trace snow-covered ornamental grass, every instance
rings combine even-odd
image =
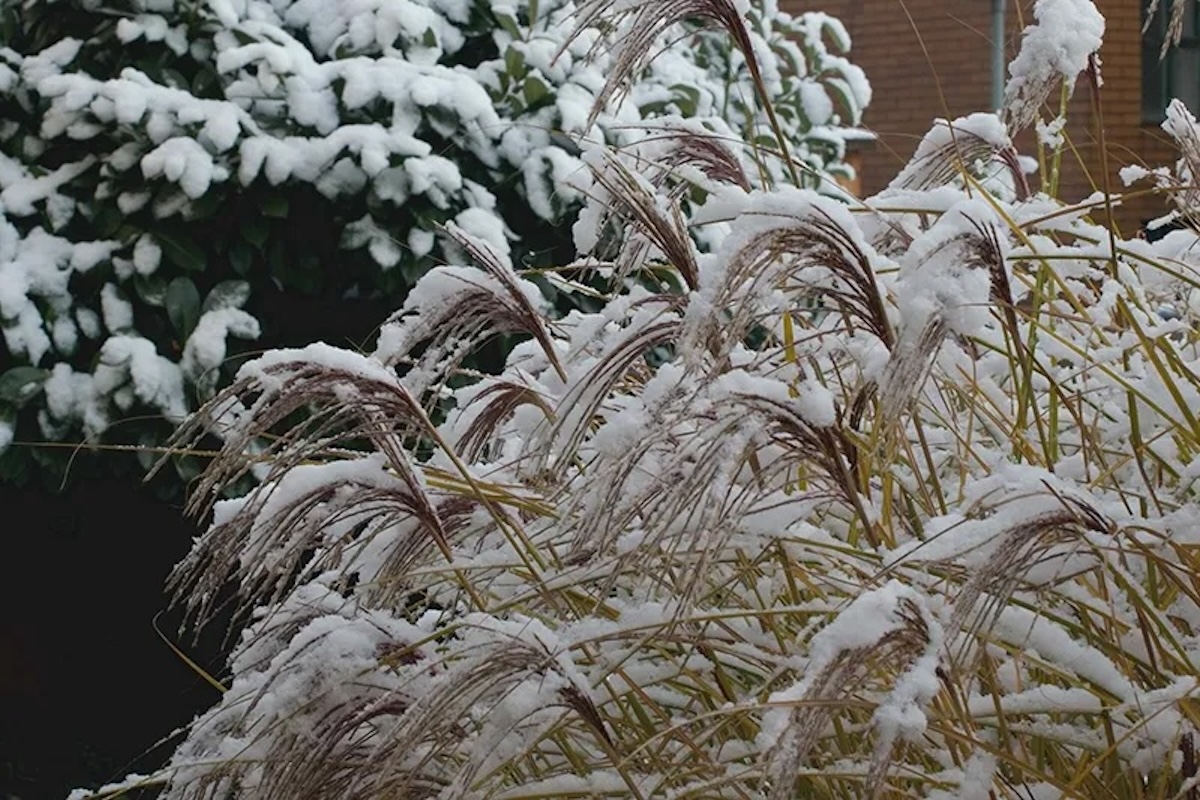
[[[936,123],[909,166],[877,197],[845,204],[799,188],[747,189],[742,155],[694,131],[651,137],[635,148],[590,151],[589,205],[574,232],[584,254],[623,231],[614,260],[592,265],[614,288],[598,312],[547,317],[540,294],[490,243],[451,227],[469,265],[440,268],[424,278],[366,355],[322,345],[263,356],[189,424],[181,441],[212,428],[225,438],[192,503],[204,511],[239,473],[261,466],[264,480],[247,498],[215,501],[212,525],[173,577],[181,602],[203,623],[230,597],[251,617],[232,658],[223,699],[193,723],[158,781],[169,798],[343,797],[1114,798],[1189,797],[1196,780],[1200,611],[1200,459],[1200,264],[1194,231],[1175,231],[1157,243],[1120,240],[1077,207],[1031,191],[1009,138],[1061,80],[1097,85],[1095,54],[1104,22],[1089,1],[1041,0],[1012,79],[1006,112]],[[498,375],[463,373],[463,356],[499,331],[525,336]],[[1200,167],[1197,122],[1177,103],[1166,126],[1191,160],[1157,178],[1184,181]],[[712,2],[726,28],[739,30],[732,8]],[[698,202],[690,222],[677,211],[684,193]],[[654,281],[670,277],[682,290],[657,292]],[[608,9],[654,16],[658,5]]]
[[[9,447],[11,440],[120,441],[153,445],[233,374],[227,357],[261,335],[268,346],[303,341],[311,322],[279,318],[290,307],[267,298],[317,296],[336,319],[339,298],[385,298],[397,306],[414,280],[434,265],[463,258],[454,243],[436,236],[438,226],[451,221],[527,266],[570,257],[568,230],[582,199],[568,179],[581,170],[579,139],[621,143],[645,119],[685,116],[722,135],[773,149],[780,132],[810,186],[844,172],[844,127],[856,124],[870,92],[861,72],[842,56],[849,43],[841,24],[823,14],[782,15],[771,1],[749,8],[743,48],[759,57],[755,76],[738,46],[694,21],[638,30],[653,59],[629,59],[568,0],[22,0],[0,6],[0,477],[19,477],[31,453],[45,464],[71,452]],[[755,87],[773,100],[773,117],[754,101]],[[600,96],[614,70],[631,77]],[[349,330],[328,335],[341,344]],[[765,160],[767,174],[783,162]]]

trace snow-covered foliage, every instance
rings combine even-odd
[[[1036,0],[1033,11],[1035,23],[1024,30],[1020,52],[1009,66],[1009,75],[1004,94],[1005,110],[1014,128],[1024,128],[1035,120],[1050,92],[1060,81],[1065,82],[1069,92],[1078,76],[1088,68],[1089,60],[1099,51],[1105,31],[1105,20],[1091,0]]]
[[[212,525],[173,576],[180,601],[202,623],[233,595],[246,620],[222,701],[197,720],[157,780],[168,798],[344,797],[1003,798],[1184,797],[1196,781],[1194,739],[1200,672],[1199,566],[1200,237],[1186,229],[1154,242],[1118,239],[1079,207],[1029,192],[1001,118],[982,115],[935,125],[913,162],[883,194],[849,206],[804,188],[754,188],[719,142],[686,129],[634,150],[590,151],[590,202],[573,231],[582,251],[616,249],[601,268],[611,287],[597,311],[549,315],[537,289],[502,250],[462,228],[450,232],[473,266],[438,267],[423,278],[368,355],[321,345],[271,353],[249,364],[181,433],[181,443],[216,428],[225,446],[198,486],[194,510],[213,508]],[[467,352],[498,333],[525,336],[496,375],[461,368]],[[248,497],[215,501],[220,488],[264,462],[263,481]],[[1172,134],[1200,138],[1194,119],[1172,114]],[[684,194],[699,199],[689,218],[678,209]]]
[[[230,377],[229,349],[258,338],[279,344],[264,295],[297,293],[337,300],[383,296],[398,304],[406,288],[433,265],[462,257],[437,231],[452,222],[520,263],[546,265],[569,255],[569,226],[582,198],[570,179],[585,170],[578,157],[583,141],[626,142],[645,120],[683,116],[729,139],[774,147],[781,133],[809,186],[829,188],[828,176],[845,172],[843,131],[855,124],[871,93],[861,73],[842,56],[850,44],[840,23],[818,12],[792,18],[767,2],[744,8],[742,49],[704,24],[715,19],[701,8],[659,30],[645,44],[654,51],[620,93],[606,95],[606,80],[631,23],[561,0],[122,0],[102,5],[85,0],[26,0],[0,8],[0,375],[0,452],[12,438],[96,439],[122,417],[157,413],[173,424]],[[778,116],[770,126],[754,99],[756,88],[770,98]],[[154,441],[152,428],[123,425],[126,441]],[[783,170],[747,171],[758,184]]]

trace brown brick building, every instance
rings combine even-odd
[[[934,117],[956,117],[993,107],[993,0],[784,0],[783,7],[794,13],[818,8],[844,21],[853,39],[852,59],[866,71],[875,93],[864,124],[878,136],[878,142],[861,154],[862,191],[868,195],[881,189],[907,160]],[[1079,157],[1066,155],[1059,197],[1079,200],[1101,186],[1106,172],[1115,192],[1122,189],[1116,172],[1130,162],[1154,167],[1174,162],[1174,150],[1159,125],[1167,96],[1179,96],[1196,112],[1200,94],[1200,50],[1196,37],[1197,0],[1189,0],[1184,39],[1164,63],[1157,59],[1165,22],[1161,10],[1142,36],[1146,0],[1095,0],[1107,23],[1101,56],[1103,65],[1102,114],[1107,165],[1100,144],[1100,117],[1094,112],[1088,85],[1080,78],[1068,110],[1068,133]],[[1023,28],[1032,22],[1033,0],[1008,0],[1004,5],[1004,64],[1015,55]],[[1123,233],[1130,235],[1146,220],[1166,210],[1160,197],[1133,198],[1116,216]],[[1035,155],[1034,137],[1027,133],[1017,140],[1022,154]]]

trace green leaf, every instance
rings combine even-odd
[[[425,116],[431,127],[440,135],[451,138],[460,125],[460,120],[452,110],[439,106],[429,106],[424,109]]]
[[[47,370],[25,365],[12,368],[0,376],[0,400],[19,408],[42,391],[42,386],[50,374]]]
[[[835,112],[839,114],[844,114],[843,119],[848,119],[852,124],[856,124],[860,118],[861,111],[855,95],[849,82],[839,78],[830,78],[825,81],[825,90],[834,102]]]
[[[247,276],[250,272],[252,268],[254,260],[254,253],[246,242],[238,241],[233,243],[230,249],[229,256],[230,265],[236,274],[243,277]]]
[[[270,230],[268,225],[260,219],[253,218],[242,225],[241,234],[243,238],[257,249],[261,251],[269,236]]]
[[[205,299],[200,313],[216,310],[243,307],[250,297],[251,289],[249,282],[242,280],[227,280],[219,283],[211,290]]]
[[[134,280],[135,291],[140,299],[148,305],[161,308],[166,302],[167,281],[157,273],[148,276],[140,275],[135,275]]]
[[[191,88],[193,94],[199,97],[206,97],[209,89],[217,85],[218,79],[216,71],[207,65],[201,65],[193,79]]]
[[[676,96],[674,101],[681,114],[686,117],[691,117],[696,114],[700,97],[700,92],[698,88],[684,84],[675,84],[670,88],[675,92]]]
[[[97,238],[109,238],[114,235],[123,222],[123,215],[114,203],[104,203],[99,205],[92,219],[93,227]]]
[[[525,80],[523,86],[523,93],[526,104],[531,109],[537,106],[543,101],[550,96],[550,89],[546,83],[539,77],[531,74]]]
[[[155,236],[163,251],[164,256],[172,263],[184,271],[193,272],[203,272],[207,264],[207,257],[205,253],[196,243],[186,236],[177,235],[156,231]]]
[[[438,42],[436,35],[432,28],[428,28],[424,33],[422,39],[422,45],[427,48],[433,48],[437,46]]]
[[[520,39],[521,37],[516,19],[512,15],[505,13],[495,13],[494,15],[499,27],[507,33],[514,39]]]
[[[175,69],[170,67],[162,67],[161,74],[164,83],[175,89],[185,90],[189,87],[189,83],[182,73]]]
[[[526,68],[524,55],[514,47],[510,46],[506,50],[504,58],[506,70],[510,77],[515,78],[520,78],[527,72]]]
[[[15,7],[9,7],[4,9],[2,17],[0,17],[0,40],[8,42],[16,42],[18,38],[18,31],[20,31],[20,22]]]
[[[23,486],[29,478],[29,459],[24,448],[15,448],[9,447],[0,453],[0,484],[11,486]]]
[[[568,135],[559,131],[552,131],[550,134],[550,143],[564,150],[569,155],[576,157],[581,155],[582,151],[577,142]]]
[[[201,220],[210,218],[218,211],[227,199],[220,191],[211,191],[189,203],[186,213],[187,220]]]
[[[267,197],[263,202],[260,208],[263,215],[267,217],[284,219],[282,218],[287,218],[289,210],[289,202],[286,196],[279,194],[274,194]]]
[[[165,302],[167,313],[172,325],[180,337],[180,341],[185,341],[194,329],[199,319],[201,311],[201,301],[199,292],[195,285],[188,277],[176,277],[167,288]]]

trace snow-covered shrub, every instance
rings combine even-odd
[[[314,295],[323,318],[356,298],[384,298],[394,307],[418,275],[462,253],[437,231],[452,222],[523,265],[547,266],[570,258],[569,228],[582,198],[570,179],[584,170],[578,157],[582,141],[622,143],[643,120],[682,115],[731,139],[777,149],[779,133],[810,186],[845,169],[842,132],[857,121],[870,93],[861,73],[841,55],[849,44],[841,24],[817,12],[792,19],[769,2],[746,8],[745,45],[762,66],[753,82],[743,52],[699,19],[655,30],[654,56],[605,104],[606,76],[621,55],[612,49],[630,23],[582,26],[576,4],[563,0],[118,0],[23,0],[0,9],[0,329],[0,454],[12,439],[96,440],[115,422],[148,414],[162,419],[121,424],[107,438],[150,444],[229,378],[231,350],[309,342],[303,331],[330,328],[287,318],[278,296]],[[12,449],[0,457],[0,470],[10,479],[22,471],[29,451]],[[772,101],[778,117],[771,125],[752,100],[757,85]],[[786,172],[764,157],[765,171],[749,170],[755,183]]]
[[[1118,239],[1079,206],[1030,192],[1002,118],[978,115],[935,125],[912,163],[881,195],[850,206],[801,188],[753,188],[720,142],[685,129],[630,150],[590,152],[589,204],[573,231],[583,253],[605,245],[604,230],[624,227],[600,309],[552,316],[537,288],[503,251],[460,227],[449,230],[473,266],[441,266],[422,278],[368,355],[322,345],[273,352],[240,368],[236,380],[181,431],[181,444],[215,426],[225,447],[200,482],[193,509],[208,510],[220,489],[267,457],[264,481],[245,498],[214,503],[212,526],[173,576],[179,599],[201,623],[217,612],[231,583],[246,621],[222,701],[195,721],[157,782],[169,798],[345,797],[1064,798],[1185,797],[1197,779],[1194,740],[1200,685],[1200,460],[1200,238],[1184,229],[1155,242]],[[461,368],[467,352],[500,333],[525,337],[495,376]],[[1193,159],[1161,180],[1194,176],[1200,126],[1177,105],[1165,126]],[[679,210],[684,184],[696,190],[690,218]],[[274,432],[255,460],[245,454]]]

